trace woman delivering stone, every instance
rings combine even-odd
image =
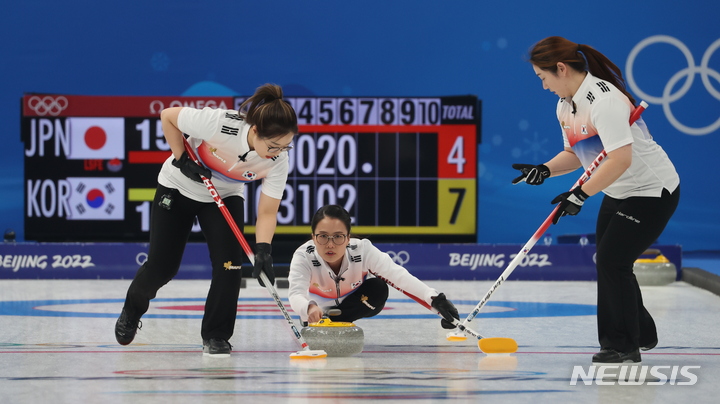
[[[448,320],[459,319],[458,311],[445,295],[429,287],[402,267],[394,263],[390,256],[378,249],[367,239],[350,238],[351,222],[350,214],[339,205],[326,205],[317,211],[311,221],[312,239],[298,248],[292,258],[289,275],[289,299],[293,310],[300,315],[303,322],[316,323],[331,309],[339,309],[340,315],[330,317],[332,321],[349,322],[377,315],[383,308],[388,297],[388,282],[428,303],[442,315],[441,325],[447,329],[455,328]]]

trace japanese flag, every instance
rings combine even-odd
[[[70,151],[67,157],[69,159],[100,159],[98,160],[124,159],[124,118],[84,118],[74,117],[66,119],[66,123],[70,136]]]
[[[124,220],[124,178],[109,178],[95,177],[91,178],[83,177],[70,177],[66,179],[70,185],[70,195],[68,199],[70,210],[69,220]]]

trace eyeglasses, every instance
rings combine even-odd
[[[268,152],[271,153],[287,151],[291,150],[294,147],[291,143],[290,145],[281,147],[273,146],[268,145],[267,142],[265,142]]]
[[[331,239],[334,245],[342,245],[346,240],[348,236],[344,234],[329,235],[325,234],[315,234],[316,240],[318,244],[322,245],[326,245]]]

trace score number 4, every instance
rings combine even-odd
[[[457,165],[457,174],[464,174],[464,165],[466,164],[466,160],[464,156],[464,139],[462,136],[458,136],[455,141],[447,157],[447,163],[450,165]]]

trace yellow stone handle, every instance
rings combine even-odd
[[[334,322],[328,318],[324,318],[319,321],[315,323],[310,323],[309,326],[314,327],[354,327],[355,325],[354,323],[350,322]]]

